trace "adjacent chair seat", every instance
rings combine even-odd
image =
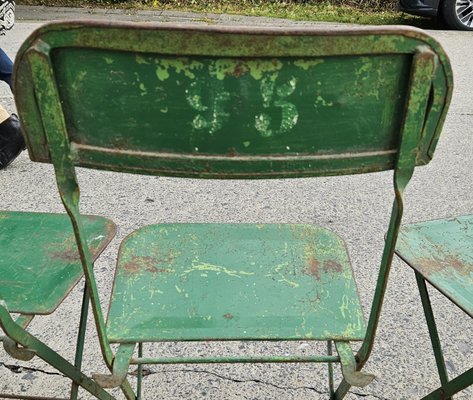
[[[54,214],[23,212],[9,212],[1,211],[0,216],[0,262],[2,273],[0,281],[0,297],[6,304],[10,312],[26,314],[49,314],[53,312],[82,277],[83,272],[71,222],[67,214]],[[98,216],[87,216],[84,220],[84,227],[87,234],[87,239],[93,258],[97,258],[115,234],[115,226],[112,221]]]

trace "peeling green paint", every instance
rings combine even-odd
[[[159,80],[163,81],[169,78],[171,69],[177,74],[185,74],[183,75],[190,79],[195,79],[195,75],[193,71],[203,68],[204,64],[198,61],[187,59],[189,58],[182,58],[168,59],[158,58],[155,59],[156,69],[156,74]]]
[[[312,60],[300,59],[295,61],[294,60],[294,65],[298,67],[304,69],[302,70],[306,71],[310,68],[312,68],[320,64],[324,63],[324,60]]]
[[[238,77],[247,73],[249,69],[248,65],[240,60],[230,59],[218,59],[209,65],[209,72],[210,76],[215,76],[218,80],[222,80],[228,76],[234,76]]]
[[[79,89],[79,85],[80,85],[87,75],[87,71],[82,71],[84,70],[80,71],[77,74],[76,80],[71,85],[74,90],[75,91],[77,91]]]
[[[192,268],[184,271],[181,275],[182,276],[195,272],[206,271],[210,271],[219,274],[223,273],[234,277],[240,278],[243,276],[250,276],[256,274],[253,272],[249,272],[240,270],[240,271],[229,269],[225,267],[207,263],[200,263],[196,262],[192,264]]]
[[[143,83],[140,83],[139,86],[139,88],[141,92],[141,96],[143,96],[147,94],[148,93],[146,87]]]
[[[319,94],[316,98],[314,106],[315,107],[321,106],[326,107],[331,107],[333,106],[333,102],[332,101],[328,101],[321,96]]]
[[[109,57],[105,57],[103,58],[105,62],[109,65],[113,64],[114,60],[114,59]]]
[[[281,69],[283,65],[281,61],[277,59],[273,59],[271,60],[262,60],[248,61],[247,63],[251,76],[256,80],[261,80],[266,73],[271,73],[271,79],[275,81],[277,74]]]
[[[152,64],[148,61],[142,56],[138,54],[135,57],[135,59],[136,63],[141,65],[142,64]]]
[[[164,81],[169,78],[169,76],[168,67],[160,66],[159,65],[156,69],[156,75],[160,81]]]

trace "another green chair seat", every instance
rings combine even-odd
[[[71,223],[67,214],[51,214],[20,212],[0,212],[0,299],[5,301],[10,312],[26,314],[49,314],[53,312],[71,290],[83,276],[83,272]],[[95,260],[114,236],[115,232],[115,226],[112,221],[101,217],[87,216],[83,221],[93,259]]]
[[[317,226],[281,224],[159,224],[138,229],[124,241],[120,250],[108,321],[108,335],[111,342],[137,342],[174,340],[241,339],[319,339],[362,340],[365,334],[365,324],[346,248],[342,239],[332,232]]]
[[[396,247],[397,254],[410,266],[441,292],[473,318],[473,215],[469,215],[451,219],[434,220],[402,226]]]

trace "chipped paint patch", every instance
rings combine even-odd
[[[328,101],[321,96],[319,94],[316,98],[315,102],[314,107],[317,107],[316,108],[320,106],[327,107],[331,107],[333,106],[333,102],[332,101]]]
[[[142,56],[137,54],[135,57],[135,59],[136,63],[140,65],[145,64],[149,65],[151,62],[147,60]]]
[[[194,262],[191,269],[186,270],[180,275],[183,276],[195,272],[199,272],[203,271],[214,272],[218,275],[222,273],[231,276],[239,278],[243,276],[251,276],[256,274],[254,272],[250,272],[239,270],[241,271],[230,269],[225,267],[207,263],[200,263]]]
[[[230,59],[220,59],[215,61],[209,65],[209,74],[215,77],[219,80],[223,80],[225,78],[229,76],[239,77],[247,73],[249,69],[248,65],[240,60]]]
[[[169,78],[171,70],[177,74],[182,74],[190,79],[195,79],[194,71],[203,68],[204,64],[198,61],[192,60],[192,61],[187,58],[177,58],[173,59],[155,59],[156,69],[156,74],[159,80],[163,81]]]
[[[249,70],[250,75],[256,80],[261,80],[265,74],[271,73],[271,78],[269,79],[275,80],[277,76],[277,73],[281,70],[283,65],[281,61],[276,59],[271,60],[260,60],[248,61],[247,63]]]
[[[302,70],[306,71],[310,68],[312,68],[320,64],[324,63],[324,60],[311,60],[302,59],[294,61],[294,65],[299,68],[304,69]]]

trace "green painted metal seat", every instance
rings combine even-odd
[[[423,398],[427,399],[449,399],[456,393],[473,384],[473,367],[450,381],[448,377],[438,333],[426,285],[426,281],[443,294],[454,304],[460,308],[468,315],[473,318],[473,214],[454,218],[434,220],[404,225],[402,227],[396,247],[396,252],[415,272],[416,277],[427,323],[441,383],[441,387]]]
[[[0,299],[6,303],[10,312],[33,315],[42,314],[49,314],[54,311],[83,276],[83,272],[71,222],[66,214],[55,214],[0,211],[0,263],[2,275],[0,282]],[[115,233],[115,226],[111,221],[102,217],[92,216],[85,216],[84,222],[87,238],[93,259],[96,259],[113,237]]]
[[[61,198],[73,222],[104,359],[112,374],[93,377],[104,388],[120,386],[128,399],[140,398],[142,364],[241,362],[326,362],[329,367],[330,398],[342,399],[352,385],[363,387],[374,378],[361,370],[371,353],[403,210],[403,192],[416,166],[428,163],[433,155],[451,98],[452,74],[447,56],[437,42],[419,30],[394,27],[331,30],[315,29],[234,28],[71,22],[43,26],[24,43],[18,55],[15,79],[17,105],[31,160],[53,163]],[[107,324],[103,315],[79,205],[79,186],[75,174],[75,166],[121,172],[200,179],[277,179],[358,174],[394,169],[394,200],[368,322],[366,327],[344,242],[336,234],[314,224],[161,224],[140,228],[121,243]],[[143,342],[230,340],[302,340],[326,340],[327,352],[313,355],[196,357],[147,358],[143,351]],[[130,365],[138,365],[137,397],[132,391],[126,379]],[[335,392],[332,364],[340,362],[343,379]],[[350,341],[362,341],[356,356]],[[119,344],[114,352],[109,344]]]
[[[20,360],[27,361],[37,355],[69,376],[74,377],[71,392],[71,399],[77,399],[79,380],[92,394],[100,390],[94,382],[79,372],[81,365],[89,300],[87,287],[84,292],[74,366],[57,355],[48,346],[41,342],[25,330],[35,316],[53,313],[84,275],[71,221],[67,214],[36,213],[30,212],[0,211],[0,325],[7,335],[0,338],[7,353]],[[115,235],[115,226],[113,222],[103,217],[85,215],[83,220],[86,240],[91,253],[92,261],[96,259]],[[9,313],[21,314],[14,321]],[[109,397],[104,391],[103,395]]]
[[[120,343],[177,340],[199,340],[203,338],[228,340],[259,339],[275,339],[362,340],[365,335],[365,324],[347,252],[342,239],[328,230],[312,225],[268,224],[158,224],[137,230],[123,242],[120,250],[107,327],[109,340]]]

